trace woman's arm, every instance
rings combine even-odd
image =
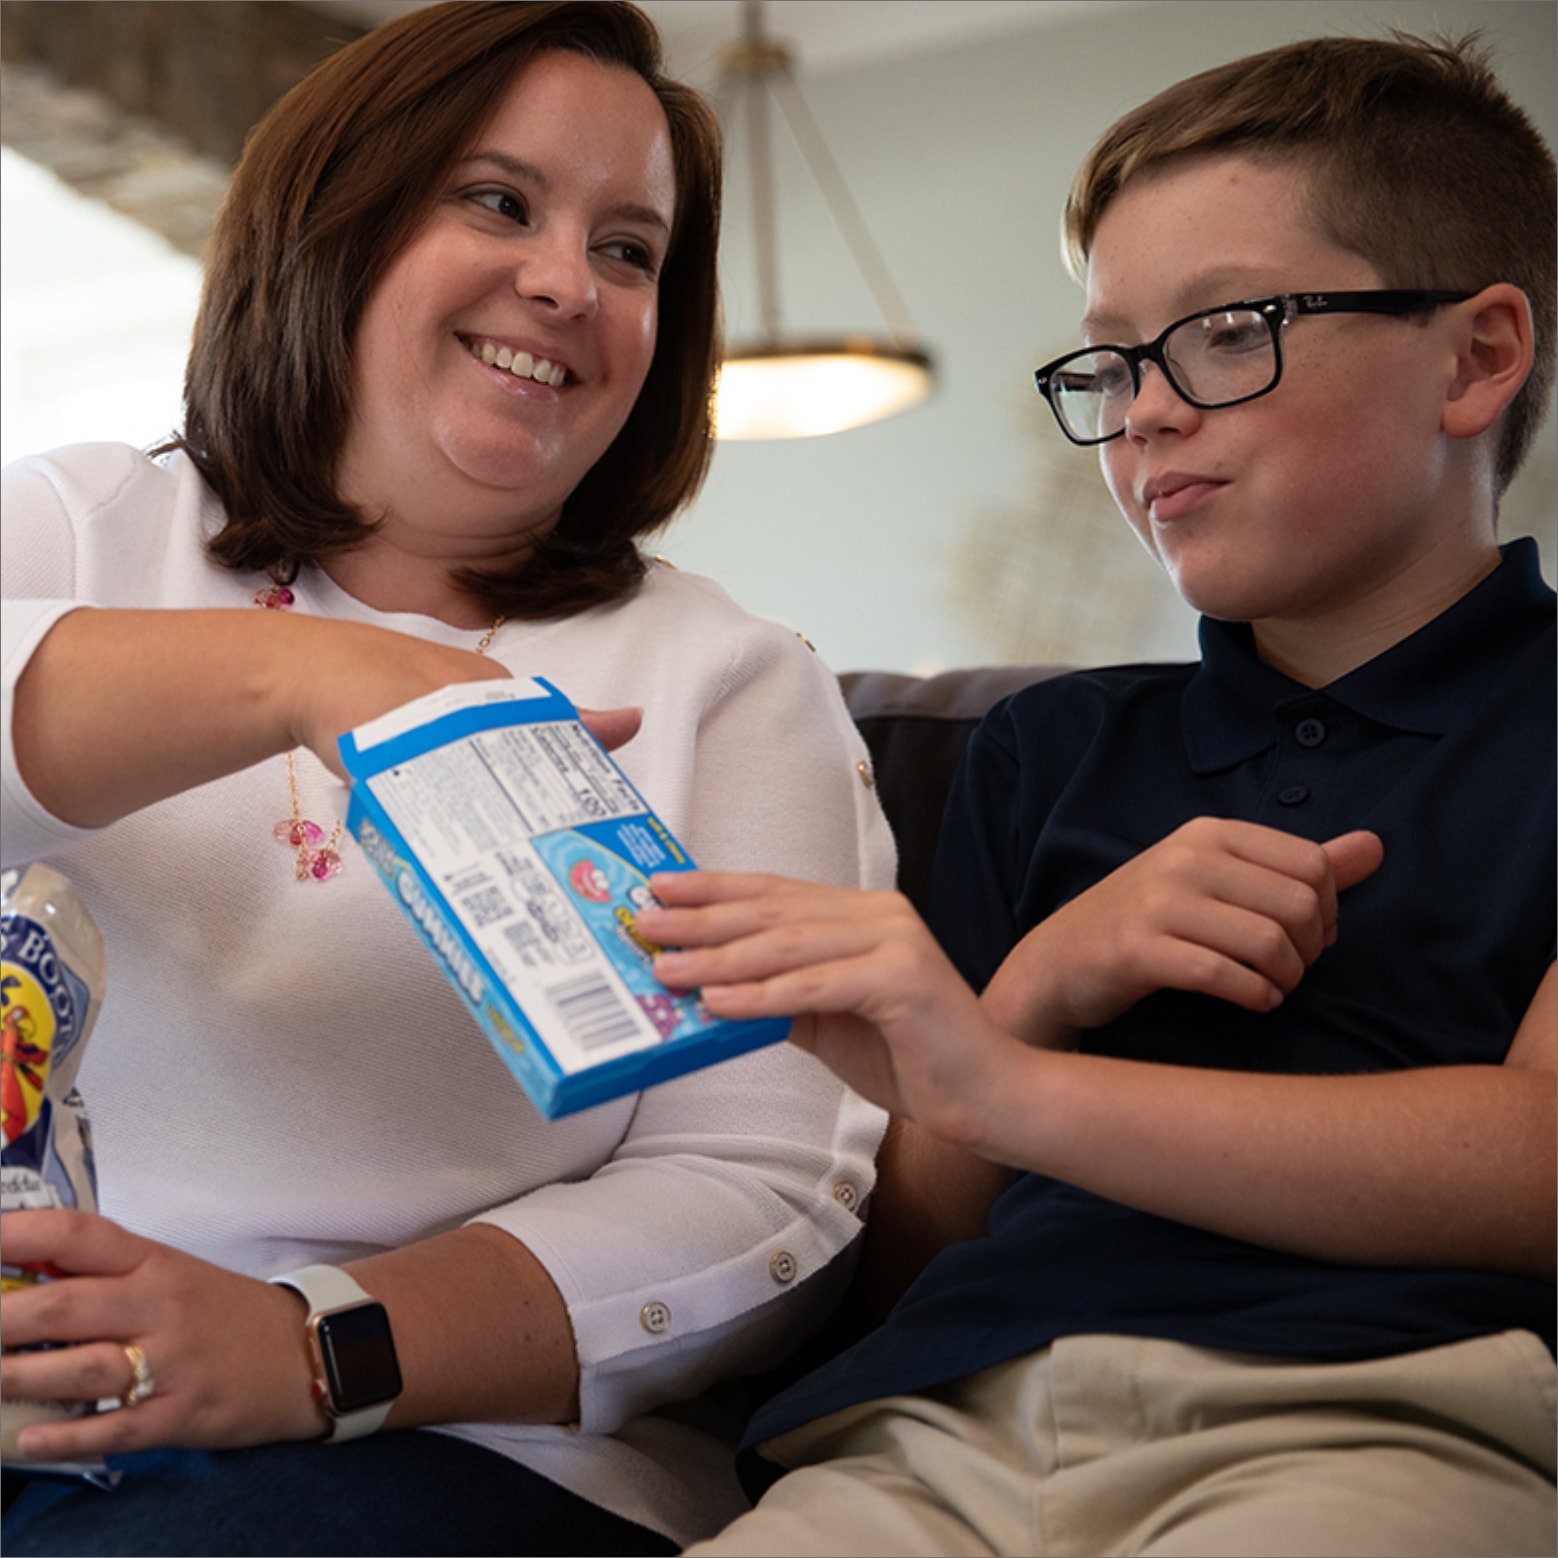
[[[16,678],[11,733],[18,773],[40,805],[67,824],[102,827],[137,809],[300,745],[309,747],[336,773],[342,772],[334,742],[343,731],[448,683],[508,675],[506,669],[484,656],[360,624],[263,611],[82,609],[67,613],[45,634]]]
[[[35,1460],[77,1459],[164,1444],[216,1448],[322,1436],[329,1421],[313,1398],[303,1308],[291,1290],[230,1272],[130,1232],[103,1217],[65,1211],[6,1214],[6,1261],[50,1265],[69,1276],[3,1297],[7,1349],[34,1342],[75,1343],[36,1352],[7,1351],[0,1363],[0,1392],[9,1399],[94,1399],[122,1394],[130,1380],[123,1346],[131,1342],[144,1349],[157,1385],[153,1397],[132,1409],[37,1426],[22,1445]],[[566,1307],[544,1269],[520,1243],[493,1228],[464,1228],[346,1266],[388,1311],[405,1387],[388,1420],[390,1427],[481,1420],[568,1422],[577,1418],[578,1367]]]
[[[333,772],[344,777],[335,743],[340,734],[416,698],[453,683],[509,676],[504,666],[487,657],[372,626],[262,611],[81,609],[58,618],[24,662],[8,700],[10,756],[32,800],[55,819],[77,829],[104,826],[142,807],[299,746],[310,748]],[[580,711],[593,732],[610,750],[631,739],[639,725],[638,710]]]

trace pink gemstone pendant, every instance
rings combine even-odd
[[[284,610],[292,606],[296,597],[288,586],[278,585],[255,591],[252,597],[256,603],[268,609]]]
[[[280,842],[294,848],[317,845],[324,836],[323,831],[318,825],[306,819],[297,820],[283,819],[275,824],[272,835]]]
[[[342,866],[341,858],[335,850],[327,848],[315,851],[311,858],[309,869],[314,878],[321,881],[326,880],[340,873]]]

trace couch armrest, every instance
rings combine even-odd
[[[899,887],[921,910],[948,790],[970,734],[989,709],[1003,697],[1027,685],[1065,672],[1065,665],[979,667],[953,670],[929,677],[874,671],[842,673],[839,678],[847,706],[871,753],[877,792],[899,844]]]

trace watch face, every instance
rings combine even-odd
[[[402,1383],[386,1310],[381,1303],[371,1302],[319,1317],[315,1323],[321,1357],[330,1394],[330,1407],[335,1415],[345,1415],[394,1399],[401,1391]]]

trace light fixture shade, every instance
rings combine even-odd
[[[719,371],[715,402],[715,435],[720,440],[761,440],[822,436],[878,421],[920,404],[932,390],[933,377],[930,358],[922,352],[860,339],[825,341],[801,341],[737,348],[725,357]]]

